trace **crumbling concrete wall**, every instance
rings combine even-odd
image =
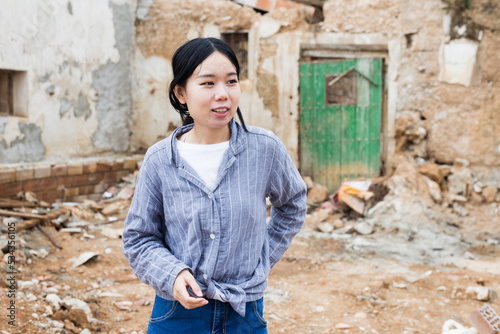
[[[3,6],[0,17],[0,69],[25,71],[27,77],[24,95],[28,105],[26,115],[0,117],[0,163],[10,163],[93,155],[108,152],[124,152],[129,149],[131,104],[132,62],[135,35],[134,18],[137,5],[136,0],[94,0],[86,1],[64,0],[28,0],[22,2],[10,1],[8,6]]]

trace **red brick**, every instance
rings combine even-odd
[[[469,320],[478,331],[479,333],[484,334],[500,334],[500,318],[494,310],[488,305],[487,305],[480,308],[475,311],[470,315]]]
[[[66,164],[57,164],[52,166],[52,176],[66,176],[68,171],[68,168]]]
[[[82,175],[83,173],[83,166],[80,164],[76,164],[74,165],[68,165],[68,175],[72,176],[75,175]]]
[[[27,181],[22,184],[24,184],[23,189],[26,191],[31,191],[37,193],[43,191],[49,190],[56,189],[58,184],[57,180],[53,178],[44,178],[46,179],[33,180]]]
[[[23,168],[16,170],[16,181],[20,182],[21,181],[32,180],[34,177],[34,169],[30,168],[25,169]]]
[[[0,169],[0,184],[8,183],[12,183],[15,182],[16,178],[16,173],[15,169],[7,168],[4,168]]]
[[[80,186],[79,189],[79,193],[80,195],[84,195],[93,194],[94,192],[95,186],[93,185],[86,185],[84,186]]]
[[[104,178],[105,174],[103,173],[94,173],[96,174],[92,174],[88,175],[88,183],[91,184],[97,184],[101,182]]]
[[[111,164],[104,162],[97,162],[97,166],[96,171],[99,172],[106,172],[111,171]]]
[[[95,162],[91,163],[88,163],[83,165],[83,174],[89,174],[96,173],[97,169],[97,163]]]
[[[68,176],[60,177],[58,180],[58,184],[63,186],[67,188],[76,187],[86,185],[88,184],[88,175],[77,175],[75,176]]]
[[[45,191],[37,194],[37,198],[42,201],[46,201],[50,203],[53,202],[54,202],[59,199],[63,199],[63,194],[64,194],[63,190],[48,190],[50,191]]]
[[[117,178],[116,175],[118,173],[114,172],[109,172],[104,175],[103,182],[109,184],[115,184],[117,182],[116,179]]]
[[[9,198],[14,197],[20,192],[23,190],[23,184],[21,183],[11,183],[3,185],[0,188],[0,197],[5,197]]]
[[[111,165],[111,170],[114,171],[119,171],[124,169],[124,163],[119,161],[115,162],[114,161]]]

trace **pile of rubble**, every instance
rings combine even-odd
[[[104,297],[117,297],[119,295],[101,291],[112,284],[138,280],[133,274],[117,274],[111,279],[100,277],[90,284],[84,294],[78,291],[73,291],[69,282],[63,283],[59,276],[74,273],[85,273],[84,266],[99,261],[99,253],[88,249],[78,247],[78,255],[68,260],[70,263],[68,267],[55,268],[49,272],[32,278],[26,277],[26,272],[30,271],[30,265],[37,261],[47,261],[54,257],[62,259],[76,249],[65,249],[63,253],[58,253],[51,247],[40,247],[33,240],[32,229],[37,229],[60,251],[63,247],[56,241],[65,237],[76,238],[83,244],[97,238],[117,239],[121,238],[124,222],[135,188],[137,172],[122,178],[123,182],[109,188],[103,193],[100,201],[85,200],[81,203],[73,202],[61,202],[50,204],[37,200],[36,194],[29,192],[18,193],[18,200],[0,198],[0,248],[2,252],[0,271],[3,277],[9,277],[11,272],[16,272],[15,281],[0,280],[0,287],[7,288],[13,284],[16,298],[19,302],[38,303],[37,312],[30,314],[39,330],[56,333],[74,333],[85,334],[98,331],[106,324],[94,316],[99,313],[98,299]],[[139,298],[129,302],[118,301],[113,305],[118,310],[125,310],[150,304],[146,298]],[[105,254],[111,254],[112,249],[106,247]],[[15,247],[8,243],[11,239],[15,241]],[[9,239],[10,234],[15,236]]]
[[[346,250],[353,250],[355,254],[364,251],[371,251],[383,256],[422,263],[451,262],[456,263],[457,259],[475,260],[480,256],[471,251],[474,247],[493,248],[500,246],[500,194],[496,185],[483,183],[468,167],[468,161],[459,159],[452,165],[442,165],[413,158],[406,154],[402,153],[396,156],[396,168],[390,177],[380,179],[344,181],[334,194],[330,194],[327,188],[314,182],[311,178],[305,177],[308,188],[309,213],[306,218],[305,228],[301,235],[316,238],[332,238],[345,243]],[[472,228],[478,224],[485,224],[486,230]]]

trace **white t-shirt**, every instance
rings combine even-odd
[[[229,141],[219,143],[215,144],[205,145],[187,143],[177,140],[177,146],[181,157],[186,160],[189,164],[197,173],[200,177],[211,190],[215,190],[219,167],[225,152],[229,146]]]

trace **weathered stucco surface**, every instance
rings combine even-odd
[[[30,124],[18,122],[14,119],[9,120],[3,117],[0,121],[0,136],[2,136],[2,140],[0,140],[0,161],[7,163],[15,163],[20,161],[24,161],[28,162],[41,160],[43,158],[45,151],[41,141],[41,129],[34,124]]]
[[[84,2],[71,0],[29,0],[23,2],[11,1],[0,12],[0,68],[26,71],[28,77],[25,98],[28,102],[28,113],[22,117],[13,117],[20,125],[7,127],[0,138],[0,156],[5,157],[0,162],[22,162],[92,155],[101,153],[126,151],[129,146],[129,122],[131,106],[131,58],[134,48],[134,15],[136,8],[136,0],[93,0]],[[18,140],[4,140],[14,136]]]
[[[99,126],[98,130],[94,133],[92,139],[95,147],[105,150],[111,150],[117,152],[122,152],[127,150],[129,145],[129,137],[130,131],[128,127],[131,108],[131,84],[132,76],[130,63],[131,59],[130,55],[133,50],[133,40],[134,36],[133,17],[131,14],[131,9],[128,4],[116,5],[111,3],[115,35],[115,44],[119,52],[120,57],[118,62],[114,62],[110,60],[103,66],[92,73],[92,86],[99,96],[96,103],[96,109]]]

